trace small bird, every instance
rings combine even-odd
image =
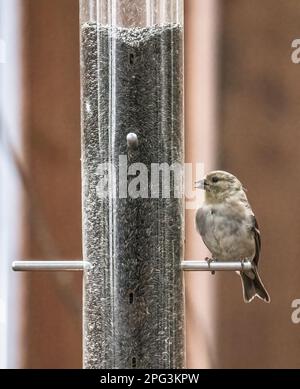
[[[250,206],[244,189],[240,181],[233,175],[224,171],[213,171],[206,175],[204,179],[196,183],[196,187],[205,190],[205,200],[203,206],[196,211],[196,227],[205,244],[212,254],[213,260],[234,261],[251,261],[253,265],[253,270],[239,272],[242,281],[244,300],[247,304],[257,297],[268,303],[271,301],[268,293],[262,282],[258,272],[258,266],[261,248],[261,241],[259,229],[255,216]]]

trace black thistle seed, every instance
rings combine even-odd
[[[82,146],[83,190],[83,228],[84,256],[93,266],[85,272],[84,335],[84,363],[86,368],[129,368],[135,365],[145,368],[182,368],[184,359],[182,274],[180,270],[183,248],[183,200],[175,198],[171,192],[171,199],[118,198],[101,198],[97,189],[100,177],[99,164],[112,163],[118,171],[119,155],[127,155],[129,165],[137,162],[145,164],[150,172],[151,163],[183,163],[183,104],[182,27],[177,25],[155,26],[147,28],[112,29],[91,23],[82,26],[82,104],[83,125]],[[137,142],[133,140],[129,133],[136,135]],[[115,183],[119,187],[118,176]],[[134,142],[137,147],[131,147]]]

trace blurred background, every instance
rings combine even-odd
[[[187,274],[186,281],[187,367],[195,368],[300,368],[300,325],[292,322],[293,301],[300,298],[300,215],[299,211],[300,169],[299,105],[300,99],[300,66],[291,61],[293,39],[300,38],[300,4],[298,0],[186,0],[186,47],[186,162],[204,162],[205,170],[224,169],[237,175],[245,186],[259,222],[263,240],[261,272],[272,298],[270,306],[257,301],[249,305],[243,304],[239,277],[234,274]],[[11,261],[19,259],[81,259],[80,144],[79,26],[79,0],[0,0],[0,368],[80,368],[82,348],[81,317],[82,278],[80,274],[12,274]],[[201,239],[194,230],[194,211],[186,211],[186,259],[200,259],[207,254]]]

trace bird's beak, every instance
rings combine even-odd
[[[202,180],[195,182],[195,188],[198,189],[206,190],[208,186],[208,183],[206,179],[202,179]]]

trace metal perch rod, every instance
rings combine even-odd
[[[17,261],[13,262],[12,267],[13,271],[82,271],[90,266],[89,262],[72,260],[64,261],[56,260],[58,261],[45,261],[39,260],[41,261]]]
[[[58,261],[17,261],[13,262],[12,267],[13,271],[82,271],[89,268],[90,264],[85,261],[72,260],[66,261]],[[243,262],[239,261],[224,262],[220,261],[183,261],[181,264],[181,270],[186,271],[247,271],[251,270],[253,266],[251,262],[247,261]]]
[[[228,262],[228,261],[224,262],[220,261],[182,261],[181,264],[181,269],[185,271],[250,271],[253,267],[251,261],[232,261]]]

